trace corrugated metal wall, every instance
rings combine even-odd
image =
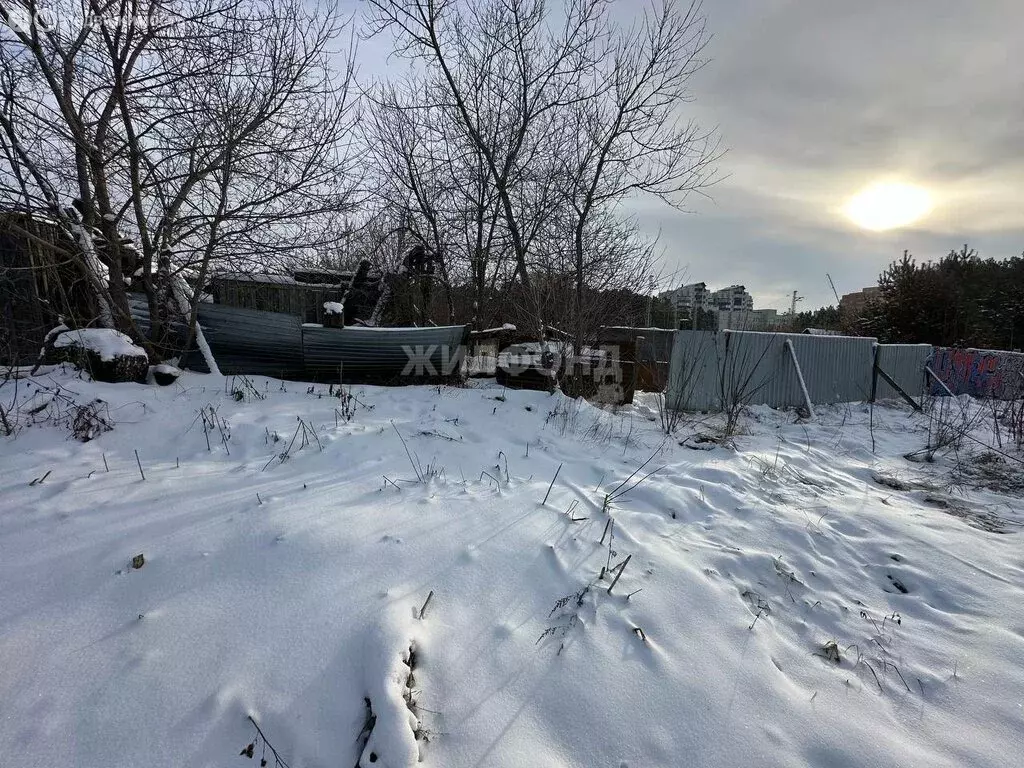
[[[346,381],[387,381],[406,373],[418,378],[450,375],[452,368],[457,374],[469,326],[414,328],[330,328],[303,326],[299,318],[292,315],[204,303],[199,306],[198,319],[219,368],[224,375],[246,374],[305,380],[336,381],[342,369]],[[149,311],[144,299],[132,297],[132,313],[143,333],[149,333]],[[203,373],[207,370],[201,355],[193,348],[182,364]],[[175,328],[183,342],[185,329]],[[410,355],[413,365],[409,371]]]
[[[725,332],[727,348],[726,361],[727,385],[733,388],[728,391],[746,393],[749,403],[777,406],[798,406],[803,404],[803,397],[795,365],[786,347],[787,341],[791,342],[800,365],[812,403],[828,403],[866,400],[870,397],[874,342],[872,338],[823,336],[754,332]]]
[[[716,410],[721,409],[723,374],[726,370],[726,334],[708,331],[677,331],[675,336],[668,377],[666,398],[672,408],[686,410]]]
[[[870,399],[872,385],[875,339],[860,337],[818,336],[802,334],[784,334],[785,338],[791,339],[807,384],[808,391],[813,403],[831,403],[863,401]],[[784,391],[789,405],[798,405],[803,402],[796,373],[791,359],[781,366],[785,387]],[[759,334],[778,338],[780,334]]]
[[[877,349],[877,364],[886,373],[908,394],[914,398],[920,398],[925,392],[926,382],[924,369],[933,354],[933,346],[925,344],[878,344]],[[900,397],[899,393],[880,376],[876,383],[876,400],[895,399]]]
[[[787,348],[787,342],[792,344],[811,399],[814,404],[865,401],[871,397],[876,342],[874,338],[755,332],[736,332],[677,331],[675,339],[668,382],[668,401],[674,407],[686,410],[720,410],[728,401],[741,401],[747,404],[766,404],[774,407],[799,406],[804,402],[796,367]],[[910,351],[888,349],[882,358],[893,370],[885,369],[898,383],[906,382],[910,394],[921,394],[920,377],[929,348],[925,345],[909,345]]]
[[[299,318],[287,314],[244,309],[204,303],[199,306],[198,319],[219,368],[223,374],[248,374],[287,378],[303,377],[304,371],[302,340],[302,325]]]
[[[955,395],[966,394],[978,397],[992,397],[1000,399],[1013,399],[1024,395],[1024,353],[990,350],[947,348],[936,348],[931,368]],[[942,388],[934,382],[930,382],[932,394],[943,394]]]
[[[346,381],[383,380],[395,378],[404,374],[415,377],[447,376],[458,372],[468,331],[468,326],[449,326],[421,328],[376,328],[350,327],[341,329],[302,327],[302,341],[307,375],[314,380],[337,380],[340,369]]]
[[[140,332],[147,337],[151,335],[150,315],[146,297],[138,293],[129,293],[128,298],[130,313]],[[209,370],[203,357],[195,349],[190,353],[185,355],[181,364],[189,369],[207,374]],[[171,326],[171,336],[179,346],[184,343],[187,333],[187,326],[184,322],[174,321]]]

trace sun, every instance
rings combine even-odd
[[[924,218],[933,208],[932,198],[928,191],[917,185],[898,182],[880,182],[871,185],[860,191],[849,200],[844,209],[845,215],[859,227],[873,231],[884,231],[908,226]]]

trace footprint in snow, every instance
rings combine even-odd
[[[894,588],[898,591],[903,594],[909,594],[909,590],[901,581],[890,574],[887,574],[887,578]]]

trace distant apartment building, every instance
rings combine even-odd
[[[660,294],[669,300],[675,309],[689,313],[691,310],[704,311],[708,308],[708,299],[709,293],[705,283],[701,282],[683,286],[679,288]]]
[[[844,319],[854,317],[859,314],[868,301],[881,297],[881,288],[877,286],[864,287],[861,291],[842,295],[839,304],[840,317]]]
[[[710,293],[709,302],[709,308],[722,312],[753,311],[753,299],[743,285],[733,285]]]
[[[711,328],[741,330],[776,330],[787,322],[775,309],[753,309],[753,298],[743,285],[733,285],[714,291],[709,291],[705,282],[700,282],[686,285],[660,294],[661,298],[668,300],[677,314],[677,323],[683,315],[687,318],[685,327],[689,328],[694,315],[709,312],[714,315],[714,324]]]

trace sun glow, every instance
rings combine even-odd
[[[873,231],[884,231],[908,226],[922,219],[932,210],[933,205],[931,195],[924,188],[910,184],[895,182],[880,182],[869,186],[859,192],[848,201],[844,209],[845,215],[858,226]]]

